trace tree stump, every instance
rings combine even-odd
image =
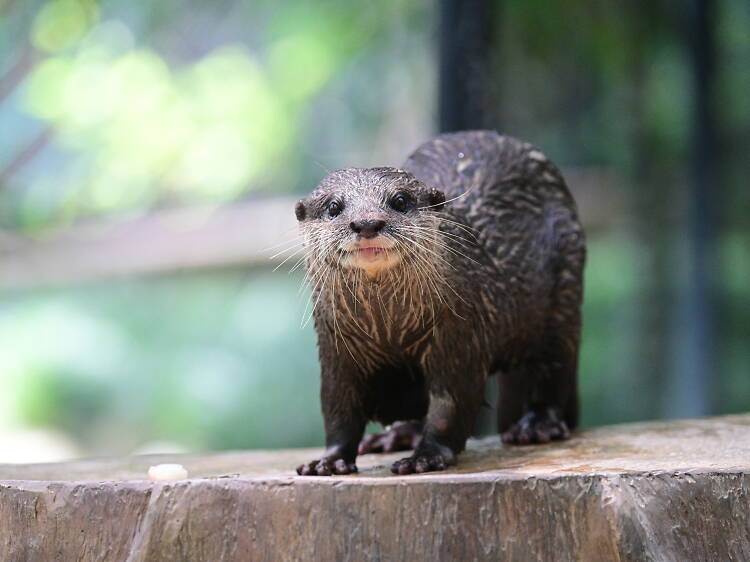
[[[593,560],[750,560],[750,414],[709,419],[632,424],[582,431],[566,442],[522,447],[503,446],[496,437],[472,441],[457,466],[443,473],[405,476],[391,476],[387,466],[402,454],[360,456],[360,475],[335,477],[298,477],[292,467],[319,454],[319,449],[178,456],[150,456],[39,465],[0,466],[0,559],[16,561],[59,560],[65,561],[276,560]],[[188,481],[148,482],[145,477],[150,464],[180,462],[190,471]]]

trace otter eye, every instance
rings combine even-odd
[[[334,217],[340,214],[343,208],[342,204],[337,201],[331,201],[327,207],[328,213],[330,217]]]
[[[395,210],[403,213],[406,209],[408,204],[408,200],[406,196],[402,194],[399,194],[392,198],[390,202],[390,206]]]

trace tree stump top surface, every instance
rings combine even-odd
[[[504,446],[496,436],[470,440],[466,451],[460,455],[458,465],[443,472],[420,475],[396,476],[389,472],[389,464],[409,453],[373,454],[358,457],[359,475],[323,477],[299,477],[293,467],[319,456],[322,449],[231,452],[207,454],[144,455],[115,459],[88,459],[69,462],[22,465],[0,465],[0,481],[37,481],[106,482],[145,481],[150,466],[162,463],[180,463],[188,470],[190,483],[197,484],[203,479],[230,478],[246,481],[293,481],[314,480],[319,482],[346,481],[366,484],[401,483],[420,479],[493,481],[499,478],[551,478],[574,475],[604,475],[666,471],[750,471],[750,413],[703,419],[633,423],[577,431],[569,441],[527,446]]]

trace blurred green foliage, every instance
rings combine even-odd
[[[96,2],[88,0],[54,0],[43,5],[36,16],[31,32],[32,43],[42,51],[51,53],[58,52],[73,46],[84,37],[98,18],[98,6]]]
[[[256,191],[294,190],[301,183],[299,156],[304,126],[314,98],[364,50],[383,41],[388,22],[378,17],[376,6],[360,7],[339,1],[301,2],[283,8],[269,2],[252,4],[222,2],[207,6],[196,2],[141,4],[112,0],[98,4],[92,0],[57,0],[27,4],[27,13],[37,9],[27,29],[29,45],[39,59],[19,88],[18,106],[30,116],[54,129],[55,173],[37,173],[23,182],[22,193],[0,194],[7,223],[28,233],[71,222],[82,216],[128,211],[140,211],[164,205],[226,202]],[[203,53],[170,61],[180,49],[164,49],[147,29],[178,33],[185,19]],[[216,11],[224,8],[247,20],[247,34],[234,38],[245,26]],[[414,2],[391,0],[391,10],[414,11]],[[211,24],[220,25],[229,37],[212,37]],[[188,11],[174,22],[172,10],[161,12],[157,7]],[[2,22],[9,29],[13,24],[12,17]]]
[[[65,214],[89,214],[145,207],[174,196],[181,202],[224,202],[272,179],[280,185],[295,185],[287,161],[292,160],[301,112],[307,102],[325,86],[343,59],[361,47],[364,36],[353,34],[343,18],[331,18],[313,3],[305,5],[307,13],[290,14],[282,10],[272,24],[262,53],[253,52],[242,44],[220,45],[195,61],[173,69],[154,49],[137,45],[130,29],[116,18],[97,22],[98,7],[87,0],[57,0],[44,5],[33,22],[32,41],[37,48],[52,53],[31,71],[25,93],[28,112],[54,126],[61,146],[77,154],[63,174],[45,178],[29,189],[66,194],[59,200]],[[51,217],[43,215],[35,219],[45,224]]]

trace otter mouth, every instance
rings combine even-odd
[[[388,250],[388,248],[376,246],[370,247],[365,247],[353,249],[348,251],[351,254],[356,255],[357,258],[368,261],[375,261],[381,258],[381,257],[385,257]]]
[[[395,249],[395,244],[389,239],[380,237],[375,239],[369,239],[359,240],[346,245],[342,249],[345,253],[347,257],[345,264],[350,267],[365,269],[369,273],[375,273],[381,270],[390,268],[397,264],[400,260],[399,254]]]

